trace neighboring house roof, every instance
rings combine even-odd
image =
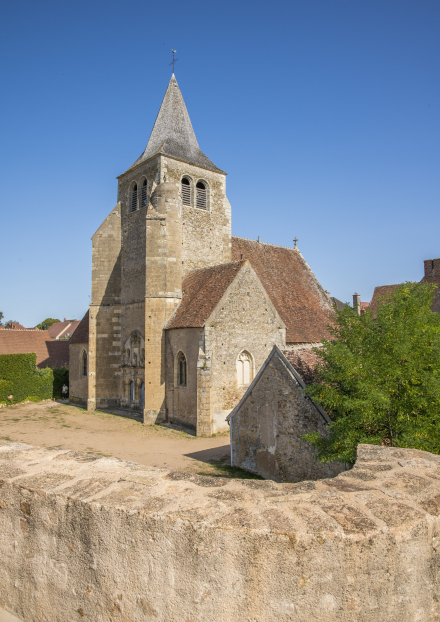
[[[345,309],[348,305],[345,303],[334,297],[330,297],[330,302],[331,300],[332,305],[336,306],[337,309],[341,311]],[[361,305],[363,304],[362,302]]]
[[[182,284],[182,300],[173,315],[164,327],[168,329],[175,328],[202,327],[213,311],[225,292],[240,270],[245,261],[238,261],[230,263],[193,271],[187,275]]]
[[[382,300],[380,299],[385,299],[391,295],[401,284],[396,284],[392,285],[388,285],[380,286],[375,287],[373,295],[369,307],[373,315],[376,315],[379,305]]]
[[[275,345],[274,346],[271,352],[241,399],[237,405],[226,418],[228,422],[240,409],[252,392],[259,381],[269,363],[273,357],[278,357],[284,365],[291,377],[293,382],[301,387],[301,389],[305,389],[305,383],[301,377],[291,364],[283,352]],[[310,400],[327,425],[331,422],[330,418],[321,406],[316,403],[312,399]]]
[[[370,307],[370,302],[361,302],[360,304],[360,308],[361,314],[365,312],[366,309]]]
[[[26,328],[20,324],[15,322],[8,322],[5,328],[7,328],[10,330],[38,330],[35,328]]]
[[[35,353],[37,357],[36,363],[38,368],[44,368],[48,366],[54,368],[68,366],[69,358],[69,341],[53,341],[49,339],[47,331],[33,330],[12,330],[0,328],[0,354],[10,354]]]
[[[88,343],[89,339],[89,311],[87,311],[69,341],[70,344],[83,343]]]
[[[143,153],[128,170],[156,155],[162,154],[208,169],[219,172],[223,172],[215,166],[211,160],[200,150],[183,98],[176,79],[173,73],[164,97],[146,148]]]
[[[74,332],[79,325],[80,321],[76,320],[65,320],[62,322],[57,322],[51,325],[47,330],[47,332],[52,339],[56,340],[60,339],[64,339],[67,337],[71,337]]]
[[[316,365],[321,363],[322,359],[310,348],[299,348],[301,349],[289,350],[283,350],[283,353],[289,362],[301,377],[303,381],[306,385],[314,382],[316,378],[316,373],[315,371]]]
[[[331,337],[327,329],[332,311],[331,304],[327,296],[300,252],[296,249],[288,248],[232,236],[232,259],[236,261],[242,259],[248,259],[275,307],[286,326],[286,342],[291,343],[316,343]]]

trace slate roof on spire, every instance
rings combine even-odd
[[[200,149],[177,81],[173,73],[163,100],[146,148],[143,153],[128,170],[156,155],[163,154],[204,168],[223,173]]]

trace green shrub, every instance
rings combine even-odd
[[[0,355],[0,402],[11,403],[8,399],[8,394],[13,396],[12,403],[16,403],[32,398],[32,402],[52,398],[54,385],[54,372],[49,368],[42,370],[36,370],[36,353],[29,353],[27,354],[16,354]]]

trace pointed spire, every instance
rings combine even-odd
[[[173,72],[145,151],[130,168],[156,155],[163,154],[208,169],[222,172],[204,155],[200,149],[177,81]]]

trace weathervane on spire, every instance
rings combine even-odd
[[[174,73],[174,68],[175,62],[179,61],[177,60],[179,59],[175,58],[175,54],[177,53],[175,49],[174,51],[172,48],[173,58],[172,62],[170,64],[168,64],[173,66],[173,75]]]

